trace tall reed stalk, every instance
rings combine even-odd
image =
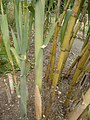
[[[15,48],[11,48],[11,50],[15,57],[18,62],[20,69],[20,108],[21,116],[22,120],[26,120],[27,118],[27,100],[26,85],[26,74],[27,68],[26,63],[27,51],[28,45],[28,41],[29,25],[29,12],[27,8],[26,9],[24,17],[24,21],[23,18],[22,13],[21,2],[16,0],[15,3],[15,15],[16,25],[17,35],[17,39],[15,36],[12,30],[12,35],[14,43]]]
[[[14,44],[14,47],[11,47],[10,49],[15,58],[18,65],[20,69],[20,84],[18,86],[20,87],[15,89],[19,89],[17,90],[17,94],[19,94],[20,109],[21,117],[22,120],[26,120],[27,118],[27,99],[26,84],[26,78],[27,72],[26,74],[27,69],[26,62],[27,53],[28,45],[29,24],[29,12],[27,8],[24,10],[26,10],[24,16],[24,21],[23,18],[21,4],[21,2],[17,0],[14,2],[15,8],[15,20],[16,24],[17,38],[15,35],[12,29],[11,30],[13,40]]]
[[[56,28],[55,29],[53,41],[52,46],[50,52],[49,64],[48,64],[46,72],[45,79],[46,80],[49,81],[50,86],[52,82],[52,77],[54,72],[55,58],[56,54],[57,42],[58,34],[61,28],[61,25],[66,13],[68,7],[70,3],[70,0],[68,0],[63,12],[58,23],[57,24]],[[49,79],[50,80],[48,80],[48,79]]]
[[[68,50],[70,51],[75,38],[78,31],[80,27],[86,12],[86,10],[84,8],[80,16],[78,23],[76,23],[76,25],[74,29],[74,31],[72,35],[70,40],[70,44]],[[67,51],[66,56],[63,63],[64,64],[65,64],[69,55],[69,51],[68,53]],[[63,64],[63,68],[62,68],[63,70],[64,66]]]
[[[49,114],[51,106],[53,102],[55,94],[55,90],[58,82],[59,76],[61,76],[61,74],[63,66],[64,60],[66,59],[66,55],[68,51],[69,53],[69,46],[70,40],[73,30],[75,24],[79,14],[80,14],[80,10],[82,6],[81,7],[81,3],[82,5],[85,3],[82,4],[82,1],[84,0],[76,0],[74,3],[74,5],[72,9],[72,13],[69,20],[70,22],[68,24],[64,38],[61,48],[61,50],[60,54],[56,68],[56,71],[55,71],[52,84],[51,93],[49,104],[46,110],[46,115]]]
[[[78,78],[80,75],[81,74],[86,62],[90,55],[90,42],[88,42],[86,51],[84,53],[80,59],[78,63],[73,77],[70,87],[69,87],[67,96],[65,102],[66,105],[70,104],[69,103],[70,98],[75,85],[76,85],[76,83],[78,80]]]
[[[51,87],[53,75],[54,71],[55,63],[56,53],[57,43],[58,39],[58,35],[60,28],[59,29],[59,25],[57,22],[57,25],[55,29],[53,41],[51,50],[50,55],[50,64],[49,62],[50,66],[49,69],[50,69],[48,74],[48,78],[45,79],[48,79],[48,82]],[[62,1],[58,0],[57,8],[56,15],[56,19],[60,18],[59,17],[60,7],[60,2]]]
[[[89,40],[89,36],[90,36],[89,34],[90,30],[90,26],[89,26],[86,38],[82,47],[80,54],[78,56],[71,65],[66,74],[65,77],[68,78],[68,76],[69,76],[71,71],[79,60],[83,54],[84,52],[87,48],[87,44]]]
[[[40,120],[42,116],[42,102],[41,98],[42,84],[42,78],[43,62],[43,49],[41,48],[43,44],[43,35],[44,19],[44,12],[45,0],[38,0],[35,5],[35,103],[36,119],[39,120]]]

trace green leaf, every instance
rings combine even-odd
[[[29,10],[33,15],[35,18],[35,10],[32,4],[31,3],[28,7]]]
[[[49,2],[48,13],[53,5],[54,0],[50,0]]]
[[[60,42],[62,45],[63,41],[67,27],[69,19],[71,14],[71,10],[69,9],[68,9],[65,17],[64,22],[61,28],[60,37]]]
[[[19,9],[19,5],[18,7],[19,3],[18,1],[17,3],[17,0],[15,2],[15,15],[16,27],[17,35],[18,41],[19,51],[19,53],[21,49],[20,40],[20,36],[19,23],[19,11],[18,13]]]
[[[10,43],[9,32],[7,20],[7,16],[6,15],[2,15],[1,18],[1,28],[2,36],[5,47],[8,57],[9,60],[12,65],[13,63],[12,56],[10,50]]]
[[[54,33],[56,25],[57,25],[57,22],[55,22],[50,29],[49,32],[44,41],[44,43],[42,47],[46,47],[50,41]]]
[[[11,30],[12,36],[14,43],[15,50],[16,50],[19,55],[19,46],[18,41],[12,29]]]
[[[20,62],[18,54],[16,50],[14,49],[16,48],[11,47],[11,51],[13,54],[19,67],[20,69]]]
[[[29,34],[28,36],[29,26],[29,15],[28,10],[25,17],[27,17],[25,19],[25,23],[23,27],[24,31],[23,32],[23,39],[22,44],[23,42],[22,47],[21,54],[24,55],[25,55],[28,47],[28,38]]]
[[[21,43],[23,42],[21,42],[23,38],[22,39],[23,35],[22,37],[23,31],[23,25],[22,27],[23,24],[22,19],[23,19],[22,15],[21,2],[19,2],[19,19],[18,20],[19,24],[18,28],[19,26],[19,31],[20,39],[20,43]],[[21,45],[23,44],[19,44]]]

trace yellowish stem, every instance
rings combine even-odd
[[[48,80],[49,76],[50,73],[50,77],[49,84],[51,84],[51,82],[54,70],[55,58],[56,52],[57,40],[58,32],[60,31],[61,27],[60,27],[64,18],[64,17],[66,13],[66,11],[69,5],[71,0],[68,0],[63,12],[60,18],[59,23],[58,22],[54,33],[54,38],[51,49],[50,54],[51,54],[49,60],[50,61],[47,67],[45,78],[45,80]]]
[[[78,79],[78,78],[82,72],[84,66],[87,60],[90,55],[90,41],[88,44],[88,48],[87,49],[80,60],[79,61],[75,72],[73,77],[72,82],[68,90],[68,92],[65,102],[66,105],[70,104],[69,103],[70,98],[74,87],[75,86]]]
[[[61,74],[64,62],[65,58],[66,60],[66,55],[68,51],[69,53],[70,40],[74,26],[76,22],[81,5],[82,1],[83,0],[75,0],[74,7],[73,5],[72,13],[69,20],[70,20],[68,24],[64,38],[63,43],[61,47],[61,50],[58,62],[56,67],[56,71],[55,71],[52,84],[51,95],[50,99],[49,104],[46,110],[46,114],[49,114],[51,107],[52,104],[54,99],[55,94],[55,90],[58,82],[59,77]]]

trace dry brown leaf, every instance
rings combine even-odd
[[[38,86],[36,84],[35,91],[35,105],[36,117],[37,120],[40,120],[42,116],[42,105],[41,96]]]

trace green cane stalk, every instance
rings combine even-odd
[[[36,118],[37,120],[41,119],[42,115],[42,102],[41,98],[42,82],[42,77],[43,61],[43,49],[41,48],[43,44],[43,34],[44,18],[44,12],[45,0],[38,0],[35,5],[35,104]]]

